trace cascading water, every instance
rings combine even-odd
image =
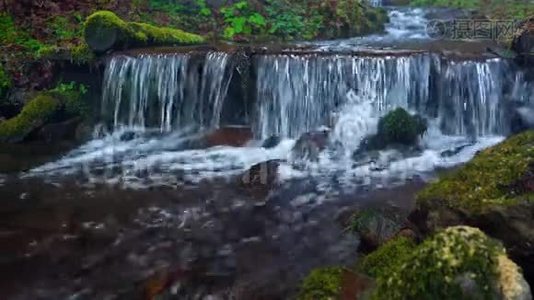
[[[143,55],[138,57],[122,56],[113,56],[105,69],[102,109],[104,121],[111,119],[115,128],[121,127],[140,128],[158,128],[163,132],[168,132],[176,128],[194,127],[207,128],[213,128],[218,126],[222,107],[231,79],[232,73],[229,67],[230,55],[222,52],[211,52],[206,55],[202,73],[198,74],[196,66],[191,63],[192,58],[189,54]],[[113,112],[110,117],[107,112]]]
[[[401,57],[365,57],[312,55],[308,56],[266,56],[258,58],[258,94],[259,112],[256,127],[260,137],[265,138],[273,135],[294,138],[323,126],[331,126],[337,110],[347,101],[349,93],[359,99],[370,99],[374,108],[374,114],[378,115],[395,107],[402,107],[433,119],[438,117],[441,122],[440,129],[446,134],[479,136],[504,134],[508,130],[501,107],[506,97],[506,88],[514,83],[506,81],[506,73],[511,73],[510,66],[505,62],[497,59],[459,62],[440,59],[437,55],[420,54]]]
[[[121,182],[131,185],[161,185],[240,173],[254,164],[271,159],[287,160],[289,169],[280,178],[299,176],[335,177],[349,185],[355,184],[354,178],[398,178],[432,171],[436,166],[449,166],[469,160],[478,150],[500,141],[510,128],[505,108],[510,101],[524,101],[528,86],[523,83],[511,65],[501,59],[463,60],[449,59],[427,53],[365,56],[309,54],[303,55],[255,55],[254,72],[256,76],[255,115],[251,124],[255,135],[259,140],[274,136],[282,138],[282,142],[271,150],[256,146],[238,147],[217,147],[193,150],[188,147],[191,133],[198,135],[204,129],[216,128],[219,124],[232,74],[231,55],[213,52],[206,55],[202,63],[194,63],[192,55],[157,55],[136,57],[116,56],[109,62],[104,83],[103,116],[114,125],[114,133],[95,140],[70,153],[63,159],[34,169],[30,174],[67,174],[87,170],[90,178],[95,171],[100,177],[103,170],[111,170],[105,177],[105,182]],[[354,161],[353,154],[364,137],[375,132],[379,117],[395,107],[401,107],[428,118],[430,127],[422,143],[424,152],[401,156],[385,152],[380,154],[379,162]],[[325,126],[330,128],[330,148],[323,152],[318,162],[310,162],[303,170],[301,165],[292,170],[292,146],[301,135]],[[149,132],[123,139],[124,131],[138,127]]]

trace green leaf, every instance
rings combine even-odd
[[[249,18],[249,22],[255,25],[262,26],[266,25],[266,22],[264,17],[258,13],[253,13]]]
[[[232,20],[232,24],[234,31],[235,34],[243,33],[245,25],[246,21],[245,17],[237,17]]]

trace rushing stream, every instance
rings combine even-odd
[[[36,298],[102,299],[115,296],[130,298],[141,282],[163,270],[173,274],[172,290],[185,299],[210,295],[243,299],[280,299],[294,293],[297,282],[311,267],[351,262],[358,242],[357,237],[345,233],[336,221],[345,209],[368,205],[410,208],[410,200],[423,181],[433,176],[436,169],[453,167],[469,160],[480,150],[495,144],[511,133],[515,110],[534,101],[533,89],[513,63],[500,58],[480,56],[476,58],[448,56],[428,51],[400,51],[360,53],[350,51],[381,48],[403,41],[428,41],[426,11],[419,9],[389,9],[390,21],[385,34],[353,39],[313,43],[314,51],[299,54],[292,51],[250,55],[249,72],[241,72],[235,53],[212,51],[200,55],[196,53],[117,54],[108,58],[103,81],[99,121],[91,140],[61,157],[16,175],[0,179],[5,193],[25,203],[35,201],[43,208],[36,213],[21,213],[12,220],[38,227],[34,220],[42,220],[51,237],[47,239],[20,229],[12,240],[30,245],[24,254],[43,269],[30,281],[35,290],[16,291],[20,299]],[[362,139],[376,132],[379,118],[399,106],[428,120],[429,126],[418,151],[387,150],[360,156],[355,155]],[[237,179],[252,166],[270,160],[280,160],[275,188],[259,195],[243,187]],[[309,132],[328,131],[327,147],[314,159],[302,159],[294,148],[297,140]],[[242,146],[213,143],[206,137],[225,128],[250,130],[250,140]],[[46,271],[51,256],[61,275],[52,277],[54,270]],[[10,265],[13,271],[19,268],[31,269],[31,264],[17,262]],[[278,141],[267,148],[263,142],[273,139]],[[77,234],[82,235],[86,244],[78,244]],[[86,246],[95,241],[103,243],[93,247]]]

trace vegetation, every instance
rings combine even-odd
[[[193,5],[182,5],[177,1],[150,0],[148,5],[153,14],[157,13],[165,16],[168,25],[185,29],[191,31],[199,30],[204,33],[230,40],[264,40],[281,39],[286,40],[322,38],[332,38],[351,35],[355,36],[375,31],[380,31],[387,20],[387,15],[384,10],[370,7],[364,2],[357,0],[321,1],[317,0],[307,1],[300,0],[294,1],[283,0],[249,1],[242,0],[224,5],[220,7],[209,7],[204,0],[195,0]],[[149,18],[145,13],[143,19]]]
[[[422,203],[430,201],[444,201],[448,206],[471,211],[480,211],[496,205],[510,205],[525,202],[532,202],[534,198],[534,190],[531,185],[532,175],[534,168],[534,131],[528,131],[512,137],[500,144],[481,152],[471,161],[461,168],[441,176],[439,181],[432,183],[418,195],[417,202]]]
[[[338,267],[327,267],[313,270],[303,281],[298,297],[298,299],[303,300],[328,299],[336,299],[340,294],[343,270]]]

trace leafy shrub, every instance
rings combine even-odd
[[[265,17],[251,8],[246,0],[234,3],[233,5],[223,7],[220,11],[223,16],[225,25],[223,36],[227,39],[232,39],[237,35],[243,34],[247,35],[254,34],[260,34],[264,33],[266,26],[266,22]]]

